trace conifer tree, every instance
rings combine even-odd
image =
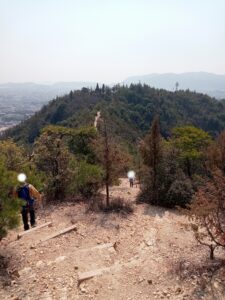
[[[97,83],[96,85],[95,92],[98,92],[96,93],[100,92],[99,84]]]
[[[142,144],[141,145],[141,152],[143,157],[143,161],[146,166],[148,167],[150,174],[151,187],[152,199],[153,197],[155,204],[156,202],[157,204],[159,195],[158,194],[158,182],[159,164],[162,157],[161,140],[160,128],[159,119],[158,117],[155,117],[152,123],[149,134],[146,136]]]

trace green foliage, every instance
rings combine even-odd
[[[0,155],[5,161],[6,166],[8,170],[12,170],[16,171],[17,169],[19,172],[22,162],[26,160],[25,150],[21,147],[18,146],[10,139],[3,141],[0,142]]]
[[[38,170],[44,173],[48,179],[45,182],[45,192],[48,199],[59,199],[62,201],[66,195],[72,196],[78,194],[80,194],[86,197],[91,197],[97,193],[102,183],[103,174],[101,168],[93,163],[95,162],[95,153],[92,146],[92,141],[96,136],[97,133],[95,128],[91,127],[76,129],[50,125],[43,129],[41,135],[34,144],[34,160]]]
[[[42,181],[41,174],[36,169],[34,163],[32,163],[30,157],[23,147],[17,145],[11,140],[8,140],[0,142],[0,239],[6,235],[8,229],[11,229],[15,227],[19,224],[19,211],[22,204],[19,200],[14,198],[13,193],[14,188],[18,185],[17,178],[18,173],[22,172],[26,174],[29,182],[31,182],[36,188],[40,189],[42,185]]]
[[[73,175],[74,176],[69,188],[72,195],[73,194],[80,194],[86,198],[90,198],[97,195],[98,192],[103,183],[103,178],[104,174],[103,171],[100,166],[87,163],[86,161],[74,161],[72,167],[75,171]]]
[[[16,182],[16,173],[13,172],[8,170],[6,165],[4,161],[0,157],[0,240],[6,235],[8,230],[16,227],[19,223],[19,209],[21,205],[21,202],[17,199],[10,197],[10,192],[12,192],[12,190]]]
[[[75,132],[69,142],[69,147],[71,152],[75,154],[77,158],[82,159],[90,163],[94,163],[96,160],[96,156],[93,150],[92,143],[92,142],[97,136],[97,132],[95,128],[93,127],[89,127],[85,128],[81,128],[73,131],[75,131]]]
[[[82,127],[77,129],[64,127],[65,126],[60,126],[48,125],[42,129],[41,133],[46,135],[49,136],[54,136],[64,140],[65,144],[67,144],[69,148],[70,152],[71,152],[76,155],[77,158],[86,160],[92,163],[95,159],[95,155],[92,148],[92,140],[96,138],[97,134],[96,128],[92,127]]]
[[[191,126],[186,126],[182,127],[177,127],[173,129],[171,141],[176,149],[178,150],[178,158],[185,173],[190,177],[191,177],[196,170],[200,167],[203,161],[204,157],[204,150],[208,147],[212,140],[208,133],[198,128]]]
[[[149,134],[147,135],[142,143],[140,149],[143,157],[143,161],[146,166],[147,166],[149,174],[150,174],[149,179],[149,184],[151,187],[151,194],[150,198],[156,203],[158,203],[159,197],[159,180],[158,182],[159,177],[160,167],[162,159],[162,138],[160,133],[160,129],[159,120],[157,116],[153,121],[150,130]]]
[[[186,207],[190,202],[194,191],[192,183],[190,179],[185,177],[186,176],[181,176],[180,178],[178,177],[173,181],[168,191],[165,200],[166,198],[166,206],[173,207],[178,206],[182,207]]]
[[[62,200],[66,193],[67,186],[70,180],[72,172],[69,167],[69,163],[73,158],[72,154],[70,153],[66,144],[63,138],[65,136],[60,129],[58,132],[57,128],[48,128],[43,131],[42,135],[38,138],[34,145],[34,161],[38,170],[46,174],[45,188],[45,192],[48,199],[60,199]]]
[[[194,190],[192,182],[184,173],[180,167],[179,158],[180,149],[177,149],[173,143],[165,141],[160,136],[158,129],[156,134],[154,121],[149,134],[147,135],[141,145],[141,153],[143,157],[144,165],[142,179],[142,189],[138,199],[149,203],[166,207],[173,207],[178,206],[185,207],[190,201]]]
[[[97,111],[105,112],[111,117],[108,122],[114,136],[119,136],[121,140],[125,140],[132,145],[138,137],[144,136],[147,132],[155,114],[159,115],[161,122],[161,132],[164,137],[169,136],[172,128],[176,126],[191,125],[201,128],[206,131],[215,136],[225,128],[225,102],[221,101],[220,102],[205,95],[193,92],[180,90],[175,92],[151,88],[147,85],[133,84],[129,87],[121,86],[116,86],[111,89],[107,87],[93,91],[86,89],[79,91],[75,91],[62,97],[58,97],[42,108],[42,110],[29,119],[14,128],[11,129],[5,134],[12,137],[21,143],[33,143],[36,138],[40,135],[41,129],[50,124],[74,128],[82,126],[92,126],[94,121],[94,117]]]
[[[203,155],[203,150],[212,142],[211,138],[208,133],[198,128],[191,126],[185,126],[183,127],[177,127],[173,129],[172,134],[173,143],[177,149],[181,150],[181,154],[180,154],[182,158],[198,159],[202,157]]]

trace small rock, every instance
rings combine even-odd
[[[213,284],[216,289],[220,288],[219,287],[218,281],[217,283],[216,280]]]
[[[95,294],[99,294],[97,293],[99,292],[97,288],[95,291]]]
[[[27,273],[32,274],[32,270],[31,267],[27,267],[23,269],[18,272],[20,276],[25,274],[29,274]]]
[[[81,292],[84,293],[88,292],[87,291],[85,288],[81,288]]]
[[[145,241],[146,245],[149,246],[149,247],[154,245],[154,241],[153,240],[152,240]]]
[[[39,260],[36,264],[36,267],[39,268],[43,266],[44,266],[44,262],[40,260],[40,262]]]
[[[152,283],[153,283],[151,279],[148,279],[147,281],[150,286]]]
[[[74,269],[77,270],[80,268],[77,266],[75,266]]]
[[[57,263],[64,261],[66,258],[66,256],[60,256],[56,258],[55,261]]]

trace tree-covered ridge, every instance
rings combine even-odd
[[[100,88],[97,86],[95,90],[84,88],[80,91],[71,92],[67,95],[57,98],[53,100],[32,117],[9,131],[5,134],[12,137],[17,141],[28,143],[32,143],[39,134],[42,128],[50,124],[56,124],[74,128],[82,126],[93,125],[95,115],[98,110],[103,111],[105,115],[108,115],[108,121],[114,134],[126,141],[135,142],[138,138],[146,133],[155,115],[160,117],[162,136],[167,136],[171,134],[171,129],[176,126],[187,125],[193,125],[200,128],[215,136],[225,127],[225,105],[224,100],[220,102],[203,94],[187,91],[180,90],[175,92],[170,92],[165,90],[152,88],[146,85],[137,84],[128,86],[116,86],[112,88],[105,87],[104,85]]]

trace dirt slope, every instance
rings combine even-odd
[[[224,269],[217,270],[222,258],[222,253],[217,252],[217,259],[214,263],[209,262],[207,250],[197,245],[186,219],[177,212],[144,205],[137,205],[133,214],[126,217],[114,214],[92,213],[86,213],[86,208],[84,204],[67,204],[47,208],[44,213],[39,211],[38,225],[52,220],[52,227],[46,227],[24,236],[16,242],[16,235],[23,230],[11,231],[7,239],[2,240],[0,252],[2,269],[0,275],[0,299],[28,300],[75,299],[83,300],[85,299],[108,300],[177,299],[224,299]],[[129,188],[127,180],[122,180],[121,186],[111,188],[111,195],[116,196],[122,196],[128,201],[134,201],[138,191],[138,187]],[[76,224],[77,229],[55,238],[44,242],[39,242],[53,233],[72,225]],[[89,271],[94,271],[98,275],[79,284],[79,279]]]

